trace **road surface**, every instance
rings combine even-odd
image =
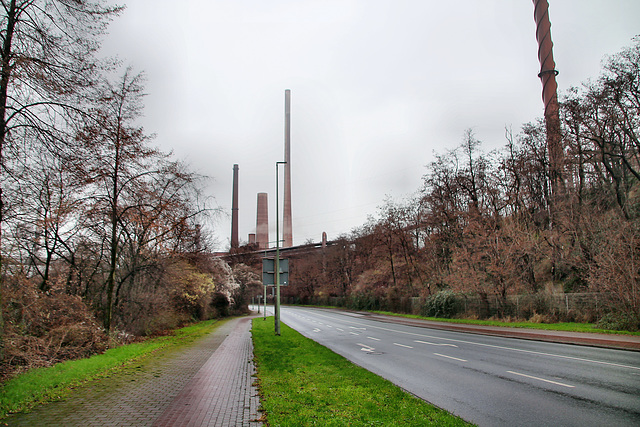
[[[640,426],[640,352],[617,350],[479,335],[379,322],[370,319],[364,314],[322,309],[282,307],[281,318],[284,323],[357,364],[387,379],[423,399],[480,426]]]

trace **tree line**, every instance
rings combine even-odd
[[[153,144],[153,136],[138,124],[144,105],[144,75],[98,54],[101,40],[111,20],[123,13],[123,8],[101,0],[2,0],[0,23],[0,268],[0,375],[19,368],[46,365],[68,358],[87,356],[132,336],[157,333],[193,319],[201,319],[245,309],[242,295],[234,299],[234,292],[257,279],[242,266],[232,266],[211,257],[211,238],[205,227],[213,212],[202,192],[204,178]]]
[[[563,313],[563,320],[600,321],[605,326],[637,330],[640,326],[640,120],[640,39],[636,38],[631,46],[607,58],[598,78],[568,91],[561,103],[563,157],[561,191],[552,191],[545,124],[540,120],[525,124],[518,133],[506,128],[505,146],[486,153],[473,131],[468,129],[458,147],[435,155],[415,195],[403,201],[388,199],[365,225],[340,238],[336,245],[305,259],[297,259],[292,267],[291,285],[284,293],[292,301],[314,302],[332,298],[355,308],[399,308],[393,303],[409,297],[422,297],[425,311],[442,303],[454,306],[456,298],[473,297],[485,302],[484,309],[471,314],[483,317],[513,315],[514,308],[508,297],[518,294],[538,297],[527,315],[558,321],[558,314],[544,306],[544,296],[560,292],[588,292],[600,296],[602,315],[589,311]]]

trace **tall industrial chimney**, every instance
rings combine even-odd
[[[533,0],[534,6],[534,18],[536,25],[536,37],[538,44],[538,56],[541,67],[538,75],[542,82],[543,88],[542,96],[545,109],[544,113],[547,135],[547,146],[549,154],[550,175],[553,195],[557,196],[564,191],[564,153],[562,145],[556,77],[558,73],[555,69],[555,62],[553,56],[553,43],[551,37],[551,26],[549,16],[549,7],[548,0]]]
[[[256,236],[256,241],[259,249],[267,249],[269,242],[268,208],[268,197],[267,193],[257,193],[257,213]]]
[[[233,169],[233,183],[232,206],[232,214],[231,237],[231,248],[236,250],[239,246],[239,240],[238,217],[238,173],[239,169],[238,164],[234,164]]]
[[[284,189],[284,207],[283,230],[284,247],[289,247],[293,246],[292,221],[291,196],[291,167],[290,144],[290,90],[286,88],[285,93],[285,168],[284,172],[285,176]]]

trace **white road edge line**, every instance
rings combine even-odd
[[[454,357],[441,354],[437,353],[432,353],[435,355],[446,358],[451,359],[458,361],[464,362],[468,362],[468,360],[463,359]]]
[[[397,343],[393,343],[394,345],[402,347],[407,348],[413,349],[413,347],[406,345]]]
[[[570,388],[575,388],[575,386],[562,383],[537,377],[525,374],[512,371],[506,371],[509,373],[520,376],[545,382]]]

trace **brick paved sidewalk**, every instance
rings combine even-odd
[[[211,426],[259,426],[259,401],[257,389],[253,385],[254,369],[252,359],[253,348],[250,336],[251,317],[244,317],[225,321],[209,335],[189,347],[133,367],[112,377],[92,382],[78,389],[66,400],[41,406],[27,414],[15,414],[0,422],[12,426],[141,426]]]

